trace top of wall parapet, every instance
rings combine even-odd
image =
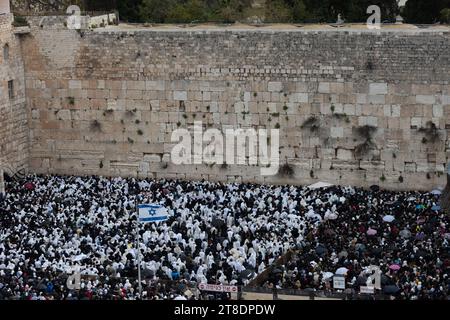
[[[413,25],[404,24],[400,25],[383,25],[381,29],[369,29],[365,24],[345,25],[341,27],[334,27],[331,25],[305,25],[301,26],[285,24],[279,24],[255,26],[241,24],[237,24],[226,26],[208,24],[191,26],[189,25],[156,25],[147,27],[142,25],[137,25],[121,24],[117,26],[111,26],[95,29],[95,32],[176,32],[199,33],[228,32],[249,32],[272,33],[286,32],[287,33],[299,32],[304,33],[316,33],[341,32],[358,34],[367,33],[377,34],[384,33],[411,34],[445,34],[450,33],[450,26],[444,25],[432,25],[424,27],[420,27]]]
[[[226,32],[229,33],[263,33],[267,34],[284,33],[330,33],[361,34],[396,34],[401,35],[410,34],[415,35],[426,34],[424,35],[436,34],[445,35],[450,34],[450,25],[430,25],[390,24],[382,24],[380,29],[369,29],[365,23],[353,24],[345,24],[341,26],[337,26],[332,24],[269,24],[253,25],[237,23],[233,24],[216,24],[212,23],[198,24],[157,24],[153,25],[141,24],[130,24],[122,23],[118,25],[110,25],[103,27],[92,29],[97,33],[129,33],[142,32],[193,33],[202,34]],[[56,29],[66,29],[65,23],[68,16],[60,15],[62,16],[27,16],[28,21],[32,27],[38,27],[43,25],[47,28]]]

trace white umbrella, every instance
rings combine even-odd
[[[383,217],[383,221],[390,223],[391,222],[395,220],[395,217],[391,215],[387,215]]]
[[[336,213],[329,213],[327,212],[324,217],[325,220],[336,220],[338,216],[337,215]]]
[[[173,299],[175,300],[187,300],[187,298],[183,296],[178,296]]]
[[[73,263],[74,262],[77,262],[82,260],[88,257],[88,256],[84,254],[80,254],[72,258]]]
[[[431,191],[431,194],[436,195],[441,195],[442,193],[442,191],[437,189],[435,189]]]
[[[345,275],[348,271],[348,269],[344,267],[341,267],[337,269],[335,273],[337,275]]]
[[[323,272],[322,275],[323,275],[323,279],[328,279],[332,278],[334,274],[331,272]]]
[[[322,181],[318,182],[308,186],[309,189],[313,190],[321,188],[325,188],[333,186],[333,184],[325,182],[320,182]]]
[[[408,198],[407,201],[413,201],[417,200],[417,198],[412,196]]]

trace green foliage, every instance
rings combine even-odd
[[[146,22],[161,23],[165,22],[167,18],[171,8],[173,7],[174,1],[170,0],[143,0],[139,8],[139,16],[142,21]]]
[[[440,11],[440,21],[441,23],[450,24],[450,8],[446,8]]]
[[[266,0],[265,22],[272,22],[276,23],[283,22],[292,22],[293,16],[292,8],[287,4],[285,0]]]
[[[185,23],[210,21],[225,22],[234,22],[243,18],[243,13],[245,9],[251,6],[252,0],[140,0],[138,7],[138,17],[141,22],[166,23]]]
[[[292,9],[293,21],[296,22],[304,22],[310,20],[311,20],[311,18],[310,14],[307,10],[307,8],[303,0],[297,0],[293,2]]]
[[[189,0],[185,3],[178,3],[172,7],[168,14],[167,18],[167,22],[172,23],[183,23],[200,22],[204,22],[208,20],[208,16],[206,11],[201,0]]]
[[[140,9],[140,5],[142,4],[143,0],[117,0],[117,8],[119,12],[119,16],[121,21],[130,22],[139,22],[143,20],[141,20]],[[166,1],[162,0],[161,2],[165,2]]]
[[[13,26],[16,27],[18,27],[29,26],[28,22],[25,17],[19,16],[14,16]]]
[[[242,21],[251,16],[257,15],[266,22],[282,22],[315,23],[321,22],[332,23],[336,22],[339,13],[346,22],[365,22],[370,15],[365,12],[370,5],[377,5],[381,7],[382,21],[394,21],[399,11],[397,0],[265,0],[265,7],[257,10],[252,7],[253,0],[117,0],[117,6],[122,21],[130,22],[173,23],[185,23],[211,21],[229,23],[237,21]],[[417,23],[432,23],[440,20],[445,23],[449,23],[449,12],[443,10],[450,7],[450,0],[408,0],[402,14],[406,22]]]
[[[450,8],[450,0],[408,0],[402,13],[404,18],[407,23],[428,24],[438,22],[442,18],[441,11],[446,8]]]

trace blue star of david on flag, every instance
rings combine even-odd
[[[168,213],[167,208],[164,207],[158,204],[142,204],[138,206],[139,218],[139,222],[146,223],[151,222],[155,222],[164,221],[168,219]]]

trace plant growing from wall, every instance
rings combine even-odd
[[[93,132],[101,132],[101,123],[97,120],[93,120],[90,125],[90,130]]]
[[[127,139],[130,144],[133,144],[134,142],[134,140],[132,138],[128,137]]]
[[[376,127],[368,125],[366,125],[356,128],[356,133],[365,140],[360,144],[355,147],[355,156],[360,159],[365,155],[369,153],[371,150],[376,149],[376,145],[373,141],[373,136],[377,129]]]
[[[317,131],[320,127],[320,120],[315,116],[311,116],[305,120],[302,125],[301,128],[304,129],[308,128],[311,132]]]
[[[284,177],[289,177],[289,178],[293,177],[295,172],[293,167],[287,163],[286,163],[280,167],[278,173],[279,176]]]
[[[369,125],[365,125],[356,128],[356,131],[359,136],[366,139],[371,139],[373,138],[373,134],[377,131],[377,128],[373,126]]]
[[[75,103],[75,98],[73,97],[67,97],[67,100],[70,106],[71,104],[73,106]]]
[[[140,129],[138,129],[137,132],[138,135],[142,136],[143,135],[143,131]]]
[[[372,150],[376,149],[376,144],[370,139],[368,139],[356,146],[355,151],[355,156],[359,159],[360,159],[366,155]]]
[[[425,127],[422,127],[418,129],[419,132],[424,134],[424,136],[422,140],[423,143],[434,143],[440,140],[440,135],[439,131],[437,127],[432,121],[428,121]]]
[[[337,119],[338,120],[345,120],[345,122],[349,123],[350,121],[350,120],[347,114],[345,113],[333,113],[333,117]]]
[[[108,109],[102,114],[105,116],[113,114],[114,110],[110,109]]]

